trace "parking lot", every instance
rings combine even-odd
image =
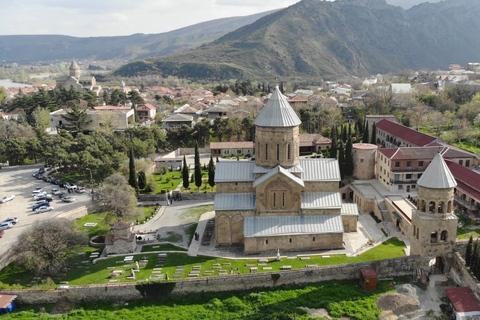
[[[46,192],[51,193],[52,188],[57,188],[66,193],[66,190],[56,185],[32,178],[32,172],[39,169],[40,165],[33,166],[11,167],[13,168],[3,167],[0,171],[0,198],[9,195],[16,195],[14,200],[4,203],[0,203],[0,222],[10,217],[17,217],[20,221],[10,229],[5,230],[3,236],[0,240],[0,255],[6,252],[17,240],[19,235],[37,222],[56,217],[63,212],[71,210],[90,203],[91,198],[91,193],[88,191],[82,194],[74,193],[68,194],[78,200],[71,203],[62,202],[58,196],[53,195],[53,201],[50,202],[50,206],[54,207],[54,210],[38,214],[31,210],[31,206],[34,202],[32,195],[32,191],[37,187],[41,187]]]

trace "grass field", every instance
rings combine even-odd
[[[172,277],[177,266],[181,265],[185,267],[181,277],[186,278],[189,272],[193,270],[193,266],[200,266],[201,276],[208,276],[202,273],[207,270],[213,271],[210,276],[218,275],[223,270],[229,273],[232,268],[243,274],[250,272],[250,267],[246,264],[258,264],[258,259],[248,259],[234,260],[214,258],[201,256],[193,257],[178,253],[169,254],[163,266],[159,266],[156,259],[157,255],[146,252],[144,256],[139,255],[134,257],[133,263],[123,263],[124,257],[118,257],[99,261],[94,264],[90,263],[89,253],[76,257],[72,263],[72,269],[64,276],[60,277],[57,281],[68,281],[69,285],[101,284],[109,282],[112,269],[106,269],[113,266],[117,270],[124,270],[124,273],[117,278],[120,282],[132,282],[136,280],[126,280],[134,266],[134,262],[145,258],[149,261],[146,266],[140,268],[140,272],[136,274],[136,279],[148,279],[152,274],[153,268],[162,268],[162,274],[168,273]],[[324,258],[320,256],[311,256],[309,260],[302,260],[298,258],[278,260],[270,259],[266,266],[258,266],[258,272],[275,271],[280,271],[282,266],[289,265],[294,269],[305,268],[306,264],[316,264],[320,266],[336,265],[343,264],[392,258],[404,256],[403,248],[405,244],[397,239],[392,239],[372,249],[357,257],[348,257],[344,255],[333,255],[328,258]],[[14,284],[15,279],[21,279],[20,285],[24,285],[30,282],[32,276],[15,268],[12,264],[0,272],[0,281],[7,284]],[[263,270],[263,267],[271,267],[271,270]],[[94,248],[84,248],[92,251]],[[220,265],[220,269],[215,267]]]
[[[240,319],[251,320],[269,319],[276,320],[291,319],[302,320],[313,319],[299,307],[318,308],[325,308],[333,318],[346,317],[361,320],[371,320],[380,318],[381,310],[374,304],[380,294],[395,291],[390,282],[380,281],[378,289],[371,291],[359,290],[357,281],[342,281],[336,282],[330,281],[302,286],[295,286],[238,292],[206,293],[198,295],[179,297],[173,297],[166,299],[145,299],[133,301],[123,304],[100,301],[80,304],[65,315],[57,315],[54,319],[127,319],[144,320],[148,319],[195,320],[201,319],[218,320]],[[1,315],[3,319],[51,319],[55,317],[38,313],[38,306],[19,306],[14,314]],[[398,283],[407,279],[393,279]],[[46,305],[45,310],[51,310],[52,306]]]
[[[479,225],[475,225],[473,221],[464,217],[459,217],[459,224],[463,225],[462,226],[457,228],[457,238],[460,239],[469,239],[471,235],[474,239],[480,237],[480,227]]]
[[[162,193],[161,192],[161,190],[172,190],[176,189],[179,184],[180,184],[182,180],[181,176],[181,172],[175,171],[177,172],[169,172],[162,175],[163,174],[156,173],[154,174],[155,182],[155,190],[151,193],[156,194]]]

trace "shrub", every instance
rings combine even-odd
[[[243,311],[246,307],[242,300],[241,300],[237,297],[234,296],[223,301],[223,304],[228,311],[231,312],[236,312]]]

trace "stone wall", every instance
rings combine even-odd
[[[479,297],[480,293],[480,288],[478,282],[470,274],[465,264],[465,262],[459,252],[454,252],[451,264],[450,274],[454,281],[458,284],[463,287],[470,287]]]
[[[377,273],[380,279],[402,276],[414,276],[417,268],[428,265],[428,258],[416,256],[407,257],[350,264],[298,270],[229,276],[176,280],[176,285],[171,294],[178,296],[182,295],[199,294],[206,292],[236,291],[276,287],[282,285],[302,285],[332,280],[350,280],[359,278],[359,270],[363,268],[373,268]],[[136,289],[135,284],[109,284],[107,285],[69,286],[64,289],[47,291],[35,290],[1,290],[0,294],[14,294],[18,296],[16,302],[23,304],[32,304],[55,303],[62,298],[66,298],[74,302],[103,300],[110,301],[125,301],[143,298],[140,292]],[[288,265],[288,260],[285,260],[285,265]]]
[[[139,195],[138,198],[138,202],[155,202],[166,201],[167,199],[167,193],[163,194],[159,194],[147,195]]]
[[[187,155],[194,155],[195,153],[195,149],[193,148],[178,148],[180,149],[175,150],[175,156],[177,157]],[[210,148],[199,148],[199,153],[201,154],[210,153]]]
[[[184,200],[209,200],[213,201],[216,193],[210,192],[212,193],[205,193],[201,192],[199,193],[182,193],[181,195],[181,199]]]

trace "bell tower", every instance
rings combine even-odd
[[[255,163],[259,166],[270,169],[278,165],[287,168],[293,167],[300,164],[299,153],[299,144],[300,140],[299,129],[301,122],[295,112],[282,94],[277,86],[271,97],[256,119],[254,123],[256,127],[255,142]]]
[[[453,176],[439,152],[434,158],[421,177],[418,181],[418,197],[417,208],[412,215],[411,252],[412,255],[442,255],[453,251],[457,232],[458,219],[453,210],[454,196],[454,188],[457,184]]]

